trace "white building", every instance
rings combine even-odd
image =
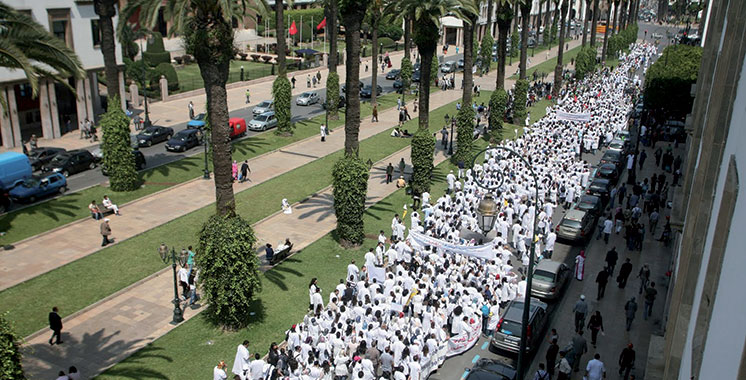
[[[38,97],[33,98],[24,74],[21,70],[11,70],[0,67],[0,96],[5,97],[9,106],[9,112],[0,114],[0,143],[7,148],[18,146],[34,134],[38,137],[53,139],[78,128],[86,118],[93,120],[103,112],[102,96],[96,73],[103,72],[104,64],[100,46],[101,39],[98,27],[98,17],[95,13],[92,0],[5,0],[6,4],[18,10],[25,12],[55,35],[64,40],[76,53],[80,59],[86,72],[85,78],[80,80],[70,79],[70,85],[76,89],[77,97],[64,86],[46,79],[40,81]],[[117,63],[122,65],[121,48],[117,41],[116,50]],[[120,71],[120,99],[124,99],[123,75]],[[112,23],[117,24],[116,16]]]

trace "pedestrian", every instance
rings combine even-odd
[[[92,218],[95,220],[100,220],[103,216],[95,200],[92,200],[88,207],[91,213]]]
[[[642,294],[643,290],[646,288],[649,281],[650,275],[650,270],[647,263],[643,265],[638,274],[638,278],[641,280],[640,287],[638,294]]]
[[[245,379],[249,368],[250,361],[249,342],[248,340],[244,340],[243,343],[238,345],[234,362],[232,369],[232,373],[239,376],[243,379]]]
[[[226,366],[227,366],[224,361],[220,361],[217,366],[214,367],[213,372],[213,380],[225,380],[227,379],[227,375],[225,371]]]
[[[592,335],[591,340],[591,344],[596,348],[598,333],[604,331],[603,320],[600,311],[597,310],[591,317],[588,324],[588,328],[590,329]]]
[[[80,380],[81,378],[80,372],[78,370],[75,366],[70,366],[68,371],[68,375],[67,375],[69,380]]]
[[[573,363],[574,371],[579,373],[579,368],[581,359],[583,354],[587,353],[587,342],[583,335],[583,331],[581,328],[572,339],[572,345],[574,358]]]
[[[557,343],[557,338],[552,338],[550,345],[545,356],[546,361],[547,365],[547,371],[549,375],[549,379],[552,379],[554,376],[556,366],[557,356],[559,352],[559,347]]]
[[[246,104],[249,104],[250,102],[250,91],[248,87],[245,92],[246,102]]]
[[[326,134],[327,136],[326,130],[326,126],[323,124],[321,124],[320,127],[320,132],[321,142],[325,142]]]
[[[317,79],[316,76],[313,76],[312,78],[312,82],[313,88],[316,88],[317,83]]]
[[[182,266],[177,272],[177,276],[179,284],[182,289],[182,296],[184,300],[188,300],[189,292],[189,271],[186,266]],[[187,252],[182,248],[181,256],[186,256]]]
[[[441,144],[445,150],[446,147],[447,149],[448,142],[448,138],[449,134],[448,130],[445,125],[441,130],[440,132],[441,134]]]
[[[607,252],[606,256],[605,261],[607,265],[609,276],[613,276],[614,271],[616,264],[618,260],[618,254],[616,250],[613,246],[611,250]]]
[[[292,87],[294,90],[296,86],[296,79],[294,75],[291,79]]]
[[[644,306],[644,319],[647,320],[651,316],[654,302],[657,296],[657,291],[655,288],[655,282],[651,282],[649,287],[646,288],[644,298],[645,299]]]
[[[240,181],[238,182],[244,182],[248,180],[248,175],[251,171],[247,160],[246,160],[242,163],[240,171]]]
[[[387,167],[386,168],[386,184],[387,184],[391,183],[394,170],[392,163],[389,163]]]
[[[397,110],[400,110],[402,105],[402,100],[401,98],[397,98]]]
[[[585,251],[581,250],[579,254],[576,256],[575,261],[575,270],[574,275],[577,280],[582,281],[584,277],[584,271]]]
[[[632,265],[629,258],[626,258],[624,263],[621,265],[619,274],[617,280],[619,288],[625,288],[628,278],[632,271]]]
[[[398,164],[398,168],[399,172],[398,172],[400,177],[403,177],[405,173],[404,173],[406,166],[406,164],[403,157],[400,161]]]
[[[612,232],[614,223],[613,222],[612,217],[610,214],[605,220],[603,224],[603,229],[602,231],[604,236],[604,240],[605,244],[608,244],[609,238]]]
[[[101,246],[105,246],[113,242],[109,239],[109,237],[112,232],[109,223],[109,219],[105,218],[103,222],[101,223],[100,228],[100,232],[103,238]]]
[[[660,217],[660,215],[657,208],[655,208],[649,215],[649,228],[651,235],[654,234]]]
[[[378,122],[378,111],[377,104],[374,104],[373,106],[372,113],[372,117],[371,121],[374,122]]]
[[[598,283],[597,292],[597,300],[599,300],[603,297],[605,293],[605,289],[608,282],[609,276],[609,271],[607,267],[605,267],[597,274],[596,281],[597,285]]]
[[[321,71],[317,71],[316,78],[319,84],[321,82],[322,76],[320,72]]]
[[[64,371],[59,371],[58,373],[58,377],[54,380],[69,380],[69,378],[70,377],[66,376]]]
[[[544,363],[539,363],[539,368],[535,374],[533,380],[550,380],[550,376],[546,370],[545,371],[545,367]]]
[[[62,320],[58,313],[59,309],[55,306],[49,314],[49,326],[53,333],[53,334],[49,340],[50,345],[65,343],[61,339],[61,331],[63,327]]]
[[[600,380],[606,377],[606,373],[604,363],[600,361],[600,354],[596,353],[593,359],[589,361],[586,367],[585,376],[587,380]]]
[[[647,157],[647,152],[646,154],[645,150],[642,150],[639,155],[639,169],[642,170],[643,164]]]
[[[417,112],[418,106],[418,100],[416,97],[413,103],[413,112]]]
[[[623,376],[623,380],[627,380],[629,378],[630,372],[634,366],[636,354],[633,348],[633,344],[629,343],[622,351],[619,358],[619,363],[620,368],[618,372],[620,376]]]
[[[36,149],[37,149],[38,140],[35,134],[32,134],[29,140],[29,146],[32,151]]]
[[[311,79],[310,74],[307,74],[307,88],[311,88]]]
[[[566,352],[561,350],[559,354],[561,358],[555,367],[558,375],[557,380],[569,380],[571,375],[572,369],[566,357]]]
[[[625,308],[626,324],[626,331],[629,331],[631,329],[631,325],[636,315],[637,307],[636,298],[632,296],[629,301],[625,304],[624,310]]]
[[[188,105],[188,109],[189,117],[190,119],[194,119],[194,106],[192,101],[190,101]]]
[[[585,319],[588,312],[588,306],[585,300],[585,295],[581,295],[579,300],[576,303],[573,308],[573,312],[575,313],[575,327],[576,331],[582,331],[585,324]]]

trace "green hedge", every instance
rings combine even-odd
[[[582,48],[578,54],[575,59],[575,77],[581,81],[587,75],[591,74],[595,71],[596,59],[596,48],[594,47],[587,46]]]
[[[103,115],[100,124],[103,133],[102,138],[101,147],[103,154],[102,167],[106,168],[106,171],[109,177],[110,187],[112,191],[133,191],[139,188],[140,182],[140,178],[136,170],[135,161],[131,145],[129,123],[131,122],[120,107],[109,107],[108,111]],[[111,104],[118,104],[119,100],[118,96],[114,96],[111,100]]]
[[[671,117],[683,117],[691,111],[693,99],[690,95],[691,85],[696,82],[702,56],[702,48],[697,46],[681,45],[666,46],[661,57],[647,70],[645,83],[644,98],[646,107],[652,109],[664,109]]]
[[[511,48],[510,46],[509,56],[514,58],[518,57],[518,55],[520,51],[520,35],[516,32],[515,32],[510,36]]]
[[[339,84],[339,77],[338,73],[334,72],[330,72],[327,76],[327,80],[326,84],[327,90],[327,110],[330,120],[338,120],[339,116],[338,114],[339,104],[339,96],[335,96],[340,93]]]
[[[147,39],[147,47],[145,52],[143,52],[143,59],[150,67],[155,67],[162,63],[171,63],[170,53],[165,50],[162,35],[157,32],[153,32]]]
[[[413,175],[410,181],[412,189],[416,194],[420,194],[424,192],[429,192],[432,179],[433,163],[435,143],[435,138],[428,129],[419,129],[413,136],[411,146],[411,160],[413,168]]]
[[[395,42],[391,38],[385,37],[379,37],[378,40],[379,44],[386,48],[394,47],[395,46]]]
[[[527,100],[527,96],[529,84],[527,80],[521,79],[516,82],[515,87],[514,94],[513,117],[513,123],[523,127],[527,114],[526,105]]]
[[[169,91],[177,91],[179,88],[179,83],[178,76],[174,67],[169,63],[162,63],[157,66],[151,72],[151,87],[159,88],[160,77],[163,76],[167,79],[168,83],[168,87]]]
[[[492,37],[487,33],[483,38],[480,45],[479,56],[481,59],[482,66],[481,69],[483,73],[488,73],[491,65],[492,59],[492,48],[494,41]]]
[[[272,91],[275,113],[278,120],[277,130],[276,133],[289,136],[293,134],[294,125],[291,121],[291,101],[292,97],[291,92],[291,82],[284,76],[279,76],[274,80]]]
[[[343,246],[356,246],[362,244],[365,238],[363,220],[367,190],[367,183],[369,175],[369,168],[359,157],[352,155],[345,155],[336,162],[332,170],[333,180],[333,193],[335,214],[337,219],[337,233]]]
[[[490,111],[489,116],[489,127],[490,133],[489,139],[491,143],[497,143],[502,141],[503,125],[503,118],[506,112],[508,97],[507,92],[503,89],[498,89],[490,95],[489,107]]]
[[[26,379],[22,366],[22,360],[21,345],[23,341],[21,337],[17,335],[13,326],[6,316],[7,312],[0,316],[0,378],[10,380],[21,380]]]
[[[474,143],[473,135],[474,131],[474,119],[475,115],[474,110],[470,105],[463,105],[456,115],[457,137],[457,149],[451,158],[452,163],[457,164],[462,160],[465,164],[470,161]]]

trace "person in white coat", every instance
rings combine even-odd
[[[320,133],[321,141],[324,142],[327,135],[327,129],[325,124],[321,124],[320,129]]]
[[[232,369],[232,373],[240,376],[242,380],[246,378],[246,374],[244,368],[248,367],[250,360],[250,354],[248,348],[249,344],[249,340],[244,340],[242,344],[238,345],[233,367]]]

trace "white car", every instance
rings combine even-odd
[[[271,100],[267,100],[263,101],[253,108],[252,112],[254,116],[260,115],[267,112],[274,111],[273,101]]]
[[[305,92],[298,96],[296,100],[296,104],[300,106],[306,106],[318,103],[320,100],[319,95],[315,92]]]
[[[274,112],[270,111],[254,117],[254,119],[249,122],[248,129],[255,131],[264,131],[277,126],[278,121],[276,117]]]

